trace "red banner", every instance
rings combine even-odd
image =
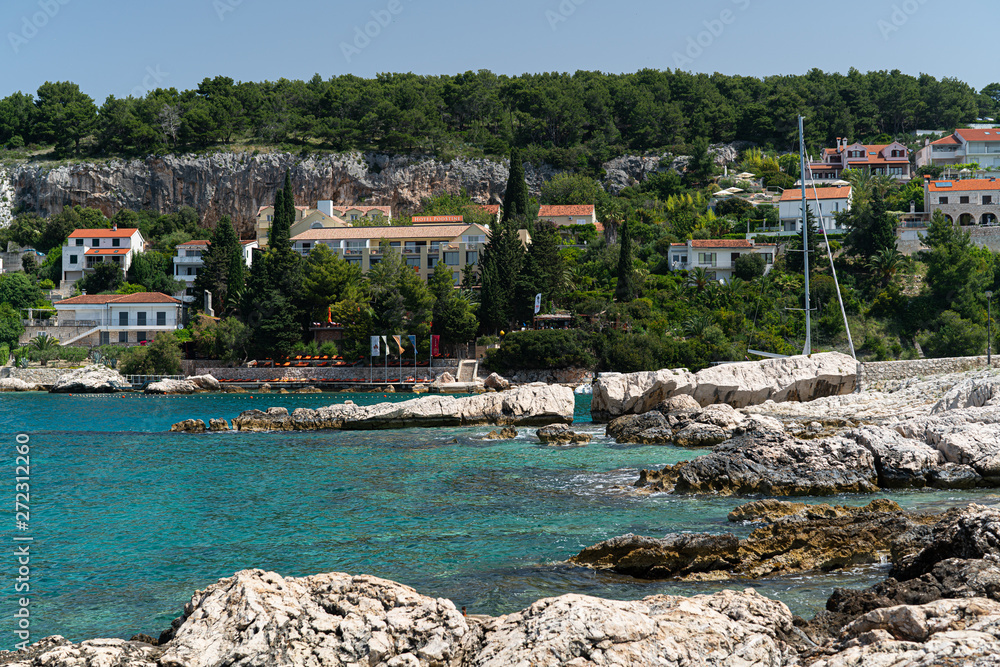
[[[438,335],[431,335],[431,355],[436,357],[439,353],[440,336]]]

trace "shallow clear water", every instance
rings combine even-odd
[[[350,398],[358,403],[407,399],[408,395],[209,395],[174,397],[5,394],[0,395],[0,440],[3,444],[8,513],[2,553],[13,554],[14,521],[15,433],[27,433],[31,438],[32,640],[56,633],[75,639],[160,632],[179,613],[193,591],[244,568],[258,567],[293,576],[332,571],[373,574],[411,585],[424,594],[446,597],[472,612],[494,614],[519,610],[539,598],[573,592],[628,599],[659,593],[689,594],[750,585],[808,616],[821,609],[833,586],[866,586],[884,575],[877,567],[829,575],[708,584],[641,581],[564,565],[565,559],[597,541],[628,532],[657,536],[676,531],[749,533],[749,527],[729,524],[725,515],[745,499],[629,495],[626,491],[642,468],[661,467],[705,452],[667,447],[621,446],[603,437],[603,427],[589,422],[589,397],[578,397],[576,429],[595,435],[594,443],[580,448],[540,447],[529,428],[514,441],[484,442],[488,428],[282,434],[169,434],[169,425],[186,418],[232,417],[249,407],[317,407]],[[993,497],[991,492],[885,493],[905,506],[939,508]],[[9,554],[2,565],[3,608],[0,612],[0,647],[12,647],[15,558]],[[872,496],[815,499],[815,502],[866,504]]]

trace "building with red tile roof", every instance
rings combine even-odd
[[[194,287],[195,280],[204,266],[203,254],[211,244],[209,240],[193,240],[176,246],[177,253],[173,260],[173,276],[175,280],[184,283],[184,289],[175,295],[186,303],[193,303],[196,298]],[[241,241],[243,259],[246,266],[251,268],[253,259],[253,251],[259,248],[259,244],[256,239]]]
[[[817,187],[807,186],[806,191],[808,209],[815,218],[818,224],[821,217],[825,229],[829,232],[844,231],[843,227],[836,219],[836,214],[850,210],[852,201],[852,186],[830,187]],[[802,192],[800,187],[785,189],[778,201],[779,218],[784,233],[801,232],[802,204],[801,206]]]
[[[120,228],[113,226],[109,229],[77,229],[71,233],[62,249],[62,282],[71,284],[80,279],[93,270],[96,265],[103,262],[111,262],[118,266],[123,272],[127,272],[135,255],[145,251],[145,242],[138,228]]]
[[[982,128],[984,129],[957,129],[950,135],[926,145],[916,153],[916,166],[946,166],[960,164],[977,164],[981,170],[1000,171],[1000,129]]]
[[[820,162],[808,162],[806,178],[812,180],[839,180],[846,169],[856,169],[865,170],[875,174],[884,174],[901,181],[909,181],[912,177],[909,152],[906,146],[898,142],[886,144],[867,145],[856,142],[850,143],[847,138],[837,137],[837,147],[823,149]]]
[[[539,210],[537,220],[542,221],[551,221],[557,226],[592,224],[598,224],[595,205],[542,205]]]
[[[160,292],[144,292],[125,295],[82,295],[56,302],[54,306],[57,313],[57,326],[77,330],[76,334],[61,341],[61,345],[91,346],[112,344],[133,345],[151,341],[162,332],[175,330],[182,327],[182,304],[180,300]]]
[[[732,277],[736,261],[742,254],[755,253],[762,255],[765,260],[765,272],[769,271],[773,264],[777,250],[776,244],[758,244],[751,240],[741,239],[732,240],[724,239],[711,239],[707,240],[689,240],[685,243],[672,243],[670,250],[670,270],[693,270],[700,267],[705,270],[710,280],[726,282]]]
[[[924,212],[928,217],[936,211],[941,211],[949,221],[965,226],[985,225],[989,226],[996,225],[1000,215],[1000,179],[994,178],[949,180],[945,179],[936,179],[926,176],[924,180]]]

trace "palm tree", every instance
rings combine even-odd
[[[872,256],[868,263],[871,270],[880,277],[880,284],[884,287],[888,285],[898,270],[899,265],[904,256],[894,247],[887,247],[880,250]]]
[[[706,269],[703,267],[696,267],[689,272],[687,281],[689,285],[693,286],[698,292],[702,292],[712,282],[708,277]]]
[[[52,336],[43,332],[30,341],[30,346],[33,351],[36,352],[42,366],[46,366],[48,360],[56,357],[57,353],[57,349],[60,345],[60,341]]]

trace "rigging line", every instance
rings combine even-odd
[[[814,178],[810,178],[812,184],[813,192],[819,214],[821,231],[822,230],[833,275],[840,308],[844,322],[850,351],[852,358],[857,359],[852,337],[847,318],[836,270],[834,264],[828,236],[826,232],[822,205],[819,200]],[[810,168],[810,177],[812,177],[812,173]]]

